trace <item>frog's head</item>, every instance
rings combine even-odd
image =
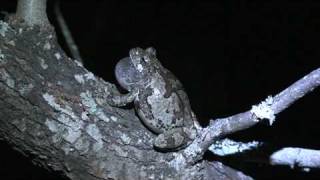
[[[141,48],[137,47],[130,50],[129,55],[129,57],[124,58],[119,61],[116,66],[115,71],[116,78],[120,85],[124,88],[129,91],[134,88],[138,86],[144,86],[148,84],[155,71],[156,71],[155,68],[159,62],[156,58],[156,51],[153,47],[148,48],[145,50]]]
[[[130,50],[129,55],[131,60],[133,64],[135,69],[139,72],[143,74],[149,74],[153,71],[155,66],[158,62],[157,58],[156,57],[156,51],[154,48],[150,47],[145,50],[144,50],[141,48],[137,47]]]

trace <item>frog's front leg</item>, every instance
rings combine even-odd
[[[114,95],[114,93],[110,94],[107,99],[108,104],[112,106],[121,107],[119,106],[124,106],[134,101],[139,92],[140,91],[136,88],[134,89],[133,89],[126,94]]]
[[[192,128],[182,127],[179,127],[175,128],[165,131],[157,136],[154,141],[154,146],[159,149],[162,150],[174,150],[179,149],[184,147],[195,138],[196,134],[196,129]]]

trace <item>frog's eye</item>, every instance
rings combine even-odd
[[[147,60],[148,59],[144,57],[140,57],[140,59],[142,62],[146,62]]]
[[[151,47],[148,47],[146,50],[147,53],[153,55],[151,56],[156,56],[156,52],[155,48]]]
[[[150,62],[150,57],[148,56],[144,56],[143,58],[142,56],[142,61],[147,63]]]
[[[136,48],[134,48],[130,49],[129,54],[130,57],[138,57],[142,55],[143,53],[143,49],[142,49],[138,47]]]

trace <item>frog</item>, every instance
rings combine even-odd
[[[177,150],[188,146],[195,138],[197,134],[197,122],[196,117],[192,110],[188,97],[180,81],[175,76],[175,75],[165,68],[157,58],[155,49],[151,47],[144,49],[137,47],[129,50],[129,56],[118,61],[115,67],[115,76],[117,81],[122,88],[128,91],[128,93],[118,96],[112,97],[109,102],[114,106],[124,106],[132,102],[136,113],[141,121],[149,130],[157,135],[153,141],[153,146],[159,150]]]

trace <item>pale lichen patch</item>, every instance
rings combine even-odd
[[[81,113],[81,119],[86,120],[90,119],[89,118],[88,115],[86,111],[85,111]]]
[[[47,36],[47,39],[52,39],[53,37],[53,35],[51,34]]]
[[[85,107],[86,111],[88,111],[88,113],[95,115],[100,119],[106,122],[109,122],[109,119],[105,114],[101,108],[98,108],[97,104],[90,91],[88,91],[80,93],[81,101],[82,103]]]
[[[95,151],[99,151],[103,146],[102,136],[98,127],[94,124],[89,124],[86,129],[86,132],[96,141],[93,146],[93,150]]]
[[[61,123],[65,125],[59,127],[64,129],[63,130],[65,131],[61,132],[63,139],[71,143],[74,143],[81,135],[81,130],[83,126],[83,121],[79,120],[79,119],[74,113],[72,110],[72,108],[66,105],[65,104],[65,108],[63,108],[58,104],[55,102],[55,98],[51,95],[47,93],[46,93],[42,95],[44,96],[43,97],[51,107],[53,107],[56,111],[61,112],[56,119]]]
[[[39,57],[40,61],[40,65],[43,69],[47,69],[48,67],[48,66],[45,61],[44,59],[40,58]]]
[[[5,37],[6,32],[8,31],[9,27],[8,23],[5,22],[0,20],[0,35],[3,37]]]
[[[2,52],[0,48],[0,65],[4,65],[6,63],[5,58],[5,56]]]
[[[75,62],[77,66],[82,67],[83,67],[82,63],[79,61],[75,59],[74,62]]]
[[[74,76],[77,82],[81,84],[84,84],[86,80],[87,81],[92,80],[96,80],[95,76],[90,72],[89,73],[83,74],[75,74]]]
[[[93,73],[89,72],[85,74],[84,73],[84,77],[87,79],[85,80],[96,80],[96,79]]]
[[[58,121],[61,122],[61,123],[66,125],[67,127],[72,129],[73,130],[77,131],[81,129],[82,129],[84,123],[82,123],[84,122],[78,119],[79,118],[75,119],[72,119],[68,116],[64,114],[60,114],[58,117]]]
[[[187,162],[185,157],[180,153],[173,153],[174,158],[173,160],[169,162],[169,166],[173,167],[173,168],[178,171],[182,168],[180,167],[184,167],[185,166]]]
[[[58,121],[47,119],[46,118],[45,124],[51,132],[55,133],[52,138],[53,142],[56,143],[60,143],[62,139],[70,143],[74,143],[81,135],[81,131],[80,129],[82,126],[82,124],[71,120],[70,118],[64,115],[60,115],[57,119]]]
[[[109,122],[110,120],[100,108],[96,113],[96,114],[98,117],[100,119],[106,122]]]
[[[202,152],[202,148],[198,145],[200,144],[194,143],[193,143],[185,150],[185,154],[190,157],[195,157],[200,153]]]
[[[59,52],[58,52],[53,55],[57,58],[56,59],[60,60],[62,56],[61,55]]]
[[[92,96],[91,92],[87,91],[85,92],[80,93],[81,101],[82,103],[90,113],[94,114],[97,110],[97,105],[93,97]]]
[[[81,131],[79,130],[72,130],[72,128],[67,128],[68,130],[63,134],[63,138],[67,141],[71,143],[74,143],[81,135]]]
[[[43,47],[44,50],[50,50],[51,48],[51,44],[48,42],[46,42]]]
[[[14,43],[16,42],[12,40],[8,42],[9,45],[13,46],[17,45]]]
[[[248,142],[249,143],[237,142],[227,138],[222,140],[217,141],[209,147],[209,150],[215,154],[220,156],[224,156],[233,154],[240,153],[244,151],[251,150],[258,147],[258,146],[262,144],[256,141]]]
[[[78,83],[83,84],[84,84],[85,80],[84,82],[84,78],[83,75],[79,74],[75,74],[74,77]]]
[[[54,132],[54,133],[58,131],[58,123],[52,120],[46,119],[45,124],[46,126],[47,124],[47,128],[48,127],[50,131]]]
[[[123,143],[125,144],[129,144],[131,142],[131,138],[127,136],[127,135],[123,133],[120,137]]]
[[[102,138],[102,136],[99,129],[98,128],[95,124],[89,124],[86,129],[86,131],[91,137],[97,141],[100,141]]]
[[[5,69],[0,69],[0,79],[2,79],[6,84],[8,86],[11,88],[14,88],[15,86],[15,82],[7,72]]]
[[[249,111],[259,118],[257,120],[265,119],[269,120],[269,124],[272,125],[275,120],[275,113],[272,108],[273,102],[273,98],[272,96],[268,96],[266,100],[261,102],[260,104],[252,106],[252,109]]]
[[[61,114],[57,119],[63,124],[65,125],[65,131],[63,133],[63,138],[67,141],[71,143],[74,143],[81,135],[81,130],[83,126],[83,122],[78,120],[77,121],[69,118],[69,117],[63,114]]]
[[[93,151],[97,152],[98,151],[102,149],[103,147],[103,142],[102,141],[98,141],[94,143],[93,147]]]
[[[140,72],[144,71],[143,70],[143,66],[140,64],[137,65],[137,70]]]
[[[44,99],[45,100],[46,100],[49,105],[56,110],[56,111],[61,112],[68,115],[74,119],[78,119],[78,118],[74,113],[72,110],[72,108],[66,105],[65,104],[65,108],[62,108],[60,105],[56,103],[54,96],[47,93],[46,93],[42,95]]]
[[[115,122],[119,119],[118,118],[114,116],[111,116],[110,119]]]

